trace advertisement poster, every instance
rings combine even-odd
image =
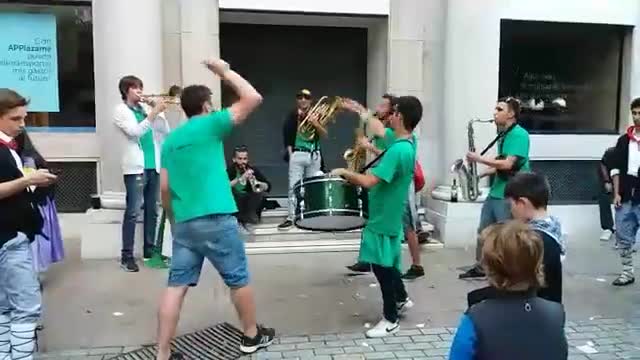
[[[4,34],[0,38],[0,87],[13,89],[30,100],[29,112],[59,112],[58,72],[56,30],[56,19],[54,15],[43,14],[5,13],[0,15],[0,33]]]

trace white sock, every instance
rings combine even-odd
[[[0,315],[0,360],[11,360],[11,344],[10,339],[11,335],[10,330],[10,318],[6,315]]]
[[[12,360],[32,360],[35,349],[36,340],[35,335],[35,331],[37,324],[34,323],[30,324],[11,324],[11,332]]]

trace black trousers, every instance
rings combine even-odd
[[[260,222],[263,206],[264,194],[260,193],[247,192],[245,193],[238,192],[234,190],[233,193],[238,210],[236,214],[239,223],[243,225],[250,224],[256,224]]]
[[[601,179],[600,184],[600,192],[598,196],[599,211],[600,217],[600,221],[602,230],[609,230],[613,231],[614,227],[614,222],[611,209],[612,199],[612,194],[607,192],[604,185],[604,183]]]
[[[401,278],[401,274],[395,267],[383,267],[372,263],[372,269],[380,285],[383,299],[383,312],[385,319],[393,323],[395,323],[398,319],[398,303],[404,302],[408,297],[404,284]]]

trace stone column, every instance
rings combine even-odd
[[[442,177],[441,150],[442,132],[441,128],[442,100],[441,89],[443,81],[444,21],[446,10],[446,0],[391,0],[390,4],[388,62],[388,91],[397,95],[413,95],[421,100],[423,107],[423,118],[416,131],[419,137],[418,158],[427,176],[427,186],[431,186]]]
[[[160,0],[94,0],[92,3],[93,19],[95,86],[96,129],[100,145],[100,188],[102,192],[124,192],[124,187],[121,168],[122,143],[112,120],[113,108],[122,101],[118,89],[118,80],[125,75],[135,75],[143,80],[145,93],[160,93],[163,89],[163,71],[161,9]]]
[[[220,53],[219,38],[219,9],[217,0],[163,0],[163,21],[164,29],[163,33],[165,65],[164,71],[167,88],[175,83],[184,87],[196,84],[208,85],[212,90],[214,106],[219,108],[221,96],[220,81],[200,64],[202,60],[212,57],[218,57]]]

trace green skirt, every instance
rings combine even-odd
[[[402,265],[401,246],[404,235],[401,227],[397,236],[391,236],[377,233],[372,231],[365,227],[362,231],[359,257],[359,261],[374,264],[385,267],[396,267],[398,271],[402,271]]]

